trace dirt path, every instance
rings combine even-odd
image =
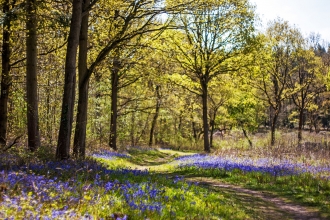
[[[204,186],[212,190],[220,193],[225,197],[229,197],[234,200],[236,204],[240,205],[254,219],[279,220],[323,220],[330,219],[330,216],[323,216],[315,209],[306,206],[300,205],[281,197],[279,197],[272,193],[247,189],[239,186],[224,183],[217,179],[202,177],[194,177],[182,176],[189,182],[199,183],[199,185]],[[156,160],[153,156],[150,163],[147,159],[149,158],[145,158],[139,168],[154,170],[167,176],[175,176],[170,172],[168,173],[167,167],[163,165],[168,164],[168,160],[173,159],[174,153],[171,151],[162,150],[162,153],[170,154]],[[153,164],[153,166],[149,165]]]
[[[192,182],[199,183],[199,185],[204,185],[214,190],[222,193],[226,196],[234,196],[241,204],[246,205],[247,211],[250,209],[256,219],[281,220],[287,219],[302,220],[322,220],[329,219],[329,217],[322,217],[319,212],[307,207],[300,205],[294,203],[278,197],[273,194],[267,192],[257,191],[252,190],[233,185],[223,183],[217,180],[210,178],[188,178],[185,180]]]

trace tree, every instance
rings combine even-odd
[[[155,85],[155,91],[156,99],[155,112],[154,116],[152,120],[150,131],[149,140],[149,146],[152,146],[153,142],[153,139],[155,131],[157,121],[159,114],[159,113],[161,106],[161,94],[160,89],[161,91],[161,86],[159,85]]]
[[[79,81],[78,85],[79,91],[78,102],[77,117],[75,133],[74,138],[74,142],[73,153],[75,156],[84,157],[85,155],[85,141],[86,135],[87,113],[88,112],[84,110],[88,108],[88,95],[89,79],[86,83],[84,81],[86,77],[87,71],[88,40],[88,29],[89,13],[88,9],[90,5],[90,0],[84,0],[83,5],[83,14],[82,18],[81,25],[79,40],[79,50],[78,67]]]
[[[250,72],[250,82],[253,87],[259,89],[259,98],[267,102],[270,107],[271,123],[271,146],[275,146],[275,133],[279,115],[282,109],[283,101],[291,95],[290,89],[289,91],[287,84],[293,71],[296,66],[296,51],[302,46],[303,39],[298,29],[291,27],[286,21],[276,20],[269,25],[265,35],[264,44],[258,52],[258,58],[255,58],[256,63],[260,65],[257,69],[258,74],[254,75],[253,71]]]
[[[70,143],[72,127],[73,117],[73,112],[75,96],[76,74],[76,59],[79,41],[80,32],[81,26],[81,21],[83,0],[73,0],[72,7],[72,15],[68,40],[67,47],[66,57],[65,62],[65,77],[64,90],[62,102],[62,106],[60,128],[58,137],[58,141],[56,153],[56,159],[68,159],[70,155]]]
[[[121,69],[123,68],[122,63],[120,60],[119,53],[119,47],[115,52],[113,62],[111,73],[111,108],[110,113],[111,111],[110,122],[110,130],[109,141],[109,145],[113,150],[117,150],[117,127],[118,107],[118,98],[120,74],[119,74]]]
[[[113,51],[120,47],[122,48],[132,39],[140,37],[144,34],[163,31],[167,24],[162,24],[158,21],[157,16],[165,12],[164,6],[157,6],[157,2],[142,0],[129,2],[125,1],[121,2],[111,2],[114,9],[116,10],[109,10],[109,6],[101,9],[102,5],[97,5],[97,6],[101,13],[108,15],[110,14],[109,19],[94,25],[94,38],[100,43],[101,47],[96,47],[95,58],[86,70],[86,72],[81,80],[79,87],[79,94],[85,92],[89,79],[94,71],[108,56]],[[80,140],[79,146],[84,148],[85,144],[84,144],[86,137],[86,125],[84,118],[77,116],[77,124],[76,128],[79,132],[75,139]],[[78,104],[79,114],[83,115],[87,115],[87,105],[82,106],[82,103],[88,103],[88,95],[84,96],[79,96]],[[107,29],[107,34],[104,34],[104,29]],[[113,140],[109,140],[109,143],[113,143]]]
[[[194,7],[179,15],[178,26],[182,27],[180,31],[175,33],[172,37],[176,54],[171,55],[177,63],[181,64],[182,70],[182,74],[186,75],[191,82],[198,83],[198,89],[194,91],[200,96],[202,101],[204,144],[204,151],[210,152],[208,113],[208,92],[209,82],[221,74],[225,74],[239,70],[239,64],[238,59],[247,50],[248,46],[251,42],[254,29],[254,16],[253,9],[246,0],[241,1],[231,0],[229,1],[218,1],[207,3],[198,7]],[[233,59],[236,58],[236,63]]]
[[[216,119],[218,112],[221,107],[224,107],[232,95],[232,91],[230,89],[231,84],[229,81],[228,77],[224,76],[220,77],[218,75],[217,79],[209,83],[209,91],[208,95],[209,103],[209,107],[210,129],[210,147],[213,147],[213,135],[215,130],[216,124]]]
[[[35,151],[40,145],[39,127],[38,106],[37,83],[37,29],[36,0],[26,0],[26,13],[27,11],[26,26],[27,33],[26,42],[26,78],[26,84],[27,104],[28,142],[28,146],[31,151]]]
[[[11,47],[10,43],[11,37],[11,27],[12,11],[11,13],[12,4],[10,0],[4,0],[2,4],[2,10],[4,14],[3,26],[2,33],[3,31],[2,54],[2,70],[1,83],[0,106],[0,145],[6,146],[7,133],[8,113],[8,97],[10,90],[11,85],[10,68]]]
[[[248,132],[252,132],[257,129],[263,117],[264,108],[263,103],[258,100],[255,96],[255,89],[251,90],[249,86],[244,82],[242,81],[237,84],[237,86],[233,86],[234,90],[231,98],[226,105],[229,116],[231,118],[234,125],[239,128],[242,129],[244,137],[246,138],[249,144],[250,148],[252,148],[253,144],[248,135]]]
[[[291,73],[288,82],[288,88],[293,92],[291,97],[294,104],[297,108],[299,117],[298,128],[298,143],[300,144],[302,140],[302,132],[304,119],[304,115],[308,109],[308,108],[312,107],[315,97],[325,90],[324,82],[322,82],[321,65],[321,61],[315,56],[314,51],[310,49],[308,50],[302,48],[297,51],[296,60],[297,64],[292,75]]]
[[[144,72],[141,67],[145,66],[145,60],[144,62],[145,54],[149,51],[147,48],[143,50],[142,48],[148,44],[142,45],[145,43],[140,42],[139,38],[137,39],[131,39],[128,45],[122,47],[124,48],[116,48],[112,54],[113,56],[111,60],[112,62],[110,73],[111,75],[111,98],[110,121],[110,126],[109,145],[112,149],[117,150],[117,125],[118,119],[122,114],[121,109],[130,102],[134,101],[135,97],[129,97],[124,100],[123,101],[123,97],[119,97],[121,91],[125,89],[136,82],[143,77],[146,78],[149,74]]]

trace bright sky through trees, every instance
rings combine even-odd
[[[308,35],[312,32],[319,33],[322,39],[327,40],[325,41],[330,42],[330,24],[329,26],[330,15],[329,11],[330,7],[330,0],[251,0],[251,2],[257,6],[256,10],[260,17],[264,26],[266,25],[269,20],[273,20],[278,17],[288,21],[292,25],[296,25],[306,37]]]

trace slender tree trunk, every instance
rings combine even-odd
[[[177,129],[181,136],[182,137],[183,137],[182,126],[182,117],[183,111],[180,111],[179,119],[178,128]]]
[[[214,125],[211,126],[210,137],[210,143],[209,141],[210,145],[210,148],[214,147],[213,146],[213,135],[214,129]]]
[[[84,158],[85,156],[86,130],[87,122],[88,100],[88,96],[89,80],[84,80],[87,76],[87,63],[88,41],[88,25],[89,13],[87,13],[82,17],[80,34],[79,41],[79,55],[78,62],[79,84],[79,90],[76,125],[74,140],[74,144],[73,151],[74,156]],[[83,7],[85,12],[90,4],[90,0],[84,0]]]
[[[168,133],[167,129],[164,129],[165,125],[164,127],[165,122],[163,121],[165,121],[162,117],[159,122],[159,126],[163,132],[159,133],[159,135],[157,135],[155,140],[156,142],[156,144],[160,144],[163,145],[164,143],[164,139],[163,141],[164,136]]]
[[[215,125],[215,116],[214,114],[212,119],[211,120],[211,124],[210,122],[211,126],[210,139],[210,146],[212,149],[213,145],[213,136]]]
[[[242,130],[245,137],[248,141],[250,148],[254,147],[253,146],[252,142],[248,136],[246,131],[243,127]]]
[[[27,58],[26,71],[26,82],[27,104],[27,110],[28,146],[31,151],[35,151],[40,145],[39,124],[38,115],[38,111],[37,76],[37,29],[36,6],[36,0],[27,0],[26,3],[27,16],[26,27],[27,31],[26,44],[26,54]]]
[[[99,146],[101,146],[102,142],[103,126],[101,122],[100,123],[101,111],[101,103],[100,105],[101,99],[101,86],[100,88],[101,75],[96,73],[95,76],[95,81],[98,86],[97,87],[95,96],[94,101],[95,99],[95,105],[94,120],[95,120],[94,124],[92,128],[92,132],[96,134],[99,142]]]
[[[303,109],[300,109],[299,113],[299,117],[298,132],[298,145],[300,145],[302,141],[302,131],[303,127],[304,113]]]
[[[113,68],[111,72],[111,87],[112,85],[111,92],[111,113],[110,130],[109,145],[113,150],[117,150],[116,140],[117,138],[117,121],[118,111],[117,107],[118,93],[118,82],[119,78],[120,62],[118,58],[119,57],[115,57],[113,64]]]
[[[64,91],[62,103],[61,120],[56,153],[56,159],[68,159],[70,155],[70,142],[72,129],[73,115],[74,102],[75,96],[76,72],[76,59],[79,41],[80,30],[81,26],[82,4],[83,0],[73,0],[72,16],[71,21],[67,49],[65,67],[65,78]]]
[[[47,108],[46,111],[47,116],[46,123],[46,134],[49,147],[50,146],[52,145],[52,137],[53,137],[52,133],[53,131],[52,126],[53,122],[52,124],[51,104],[50,89],[50,78],[48,78],[47,81],[46,98],[46,104]]]
[[[195,142],[197,142],[198,138],[198,136],[196,126],[196,122],[193,121],[192,123],[193,137]]]
[[[153,118],[151,127],[150,132],[149,142],[149,146],[152,146],[153,140],[154,132],[156,125],[157,120],[159,113],[161,102],[160,92],[159,89],[160,91],[160,86],[158,85],[157,84],[156,88],[157,104],[156,102],[155,114]]]
[[[274,146],[275,144],[275,137],[276,125],[278,117],[278,113],[276,109],[272,119],[271,128],[271,146]]]
[[[10,9],[10,5],[9,0],[5,0],[2,5],[3,12],[5,16],[3,22],[3,32],[2,55],[2,70],[1,83],[0,106],[0,146],[5,146],[6,144],[7,135],[8,113],[8,96],[10,89],[11,82],[10,75],[10,55],[11,57],[10,40],[11,26],[9,13]]]
[[[201,79],[202,93],[202,112],[203,124],[204,142],[204,151],[206,152],[210,152],[209,138],[208,135],[209,126],[208,123],[208,106],[207,102],[208,96],[207,83],[205,79]]]
[[[131,146],[135,146],[135,142],[136,144],[135,139],[135,112],[132,112],[131,121],[130,137],[131,141]]]

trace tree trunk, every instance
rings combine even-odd
[[[213,145],[213,136],[215,124],[215,115],[214,118],[212,118],[210,122],[211,126],[210,139],[210,146],[212,149]]]
[[[111,113],[110,130],[109,145],[113,150],[117,150],[116,140],[117,138],[117,122],[118,110],[117,106],[118,94],[118,82],[119,78],[120,62],[118,58],[118,56],[116,56],[113,63],[113,68],[111,72]]]
[[[89,13],[87,13],[82,17],[80,34],[79,41],[79,55],[78,62],[79,84],[79,91],[77,112],[76,121],[76,127],[75,131],[73,152],[74,156],[83,158],[85,157],[86,141],[87,112],[88,110],[88,96],[89,80],[84,80],[87,76],[87,63],[88,41],[88,25]],[[85,0],[83,6],[85,12],[90,4],[90,0]]]
[[[131,141],[131,146],[135,146],[135,142],[136,144],[135,139],[135,112],[132,112],[131,121],[130,137]]]
[[[208,107],[207,102],[208,96],[207,83],[205,79],[203,78],[202,80],[201,78],[202,96],[202,112],[203,124],[204,142],[204,151],[206,152],[210,152],[210,148],[209,141],[208,132],[209,128],[208,121]]]
[[[26,55],[27,59],[26,70],[26,83],[27,105],[27,110],[28,146],[31,151],[35,151],[40,145],[39,124],[38,115],[38,111],[37,76],[37,29],[36,6],[36,0],[27,0],[26,5],[27,14],[26,27],[27,31],[26,44]]]
[[[276,125],[278,117],[278,113],[276,110],[275,112],[272,119],[271,130],[271,146],[274,146],[275,144],[275,137]]]
[[[253,146],[252,142],[249,138],[245,129],[243,127],[242,129],[243,133],[246,139],[248,140],[250,148],[254,147]]]
[[[193,137],[195,142],[197,142],[198,138],[198,136],[196,126],[196,122],[193,121],[192,123]]]
[[[95,104],[94,119],[94,124],[92,127],[92,133],[96,133],[96,138],[98,138],[99,144],[100,147],[102,143],[103,130],[103,126],[101,122],[100,123],[101,111],[101,102],[101,89],[100,84],[101,78],[101,74],[95,73],[95,81],[97,86],[94,101],[95,99]]]
[[[155,114],[153,118],[150,132],[149,142],[149,146],[151,147],[153,142],[154,131],[155,129],[157,120],[159,113],[161,102],[160,91],[159,93],[160,86],[158,85],[157,84],[156,89],[157,102],[156,105]]]
[[[73,115],[74,102],[75,96],[76,72],[76,59],[81,25],[82,5],[83,0],[73,0],[72,16],[71,20],[70,29],[67,47],[65,67],[65,76],[64,91],[62,103],[61,120],[56,153],[56,159],[68,159],[70,155],[70,142],[72,129]]]
[[[298,145],[300,145],[302,141],[302,135],[303,123],[303,119],[304,113],[303,109],[300,109],[299,113],[299,117],[298,132]]]
[[[8,112],[8,96],[10,88],[11,83],[10,74],[10,58],[11,54],[10,43],[10,38],[11,26],[9,14],[10,9],[9,0],[5,0],[2,5],[4,15],[3,26],[3,32],[2,55],[2,69],[1,84],[0,107],[0,147],[6,145],[7,134]]]

